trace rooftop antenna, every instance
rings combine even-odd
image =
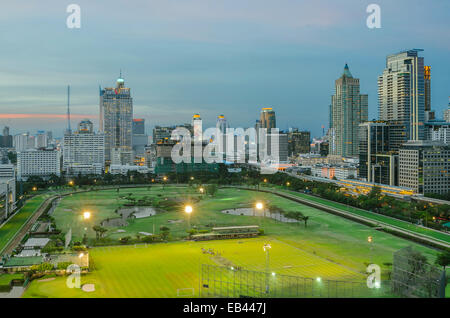
[[[67,131],[70,135],[71,131],[70,118],[70,85],[68,85],[67,88],[67,114],[68,126]]]

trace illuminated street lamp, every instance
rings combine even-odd
[[[69,186],[73,186],[74,185],[74,181],[72,180],[71,180],[68,182]]]
[[[91,213],[92,212],[87,211],[83,212],[83,219],[86,220],[90,219],[91,215]]]
[[[163,179],[163,191],[165,189],[165,185],[167,180],[168,180],[167,176],[164,176]]]
[[[194,180],[194,177],[192,176],[191,175],[190,180]]]
[[[373,237],[371,236],[369,236],[368,239],[367,238],[370,248],[370,264],[372,264],[372,258],[373,242]]]
[[[37,191],[37,187],[35,185],[32,189],[33,191]]]
[[[290,186],[290,182],[286,182],[286,186],[290,187],[288,186]]]
[[[191,225],[190,227],[190,216],[193,211],[193,207],[190,205],[186,205],[184,210],[187,215],[188,219],[188,227],[190,230]]]
[[[199,189],[200,193],[203,194],[204,192],[204,188],[202,187],[200,188]]]

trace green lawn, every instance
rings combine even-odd
[[[221,251],[226,260],[235,265],[251,270],[264,270],[265,258],[262,247],[264,242],[271,241],[271,270],[279,273],[313,278],[319,276],[325,279],[364,281],[365,268],[371,259],[382,267],[382,277],[387,278],[393,253],[399,249],[411,245],[426,255],[430,262],[434,261],[437,251],[392,235],[374,230],[367,226],[270,194],[228,188],[219,190],[214,198],[207,197],[195,204],[190,224],[204,230],[211,223],[219,226],[260,224],[267,235],[257,239],[249,239],[237,241],[179,242],[132,246],[100,247],[90,249],[91,260],[95,267],[93,272],[82,278],[83,283],[95,283],[97,290],[93,293],[87,293],[65,287],[65,277],[43,282],[34,281],[26,292],[25,297],[176,297],[177,289],[190,288],[198,289],[200,264],[221,264],[217,260],[201,253],[201,247],[210,248]],[[85,208],[93,212],[90,227],[105,218],[114,216],[114,211],[123,201],[117,197],[132,192],[135,197],[149,196],[176,197],[186,197],[197,195],[193,189],[169,187],[164,190],[160,187],[154,186],[149,190],[145,188],[121,190],[119,194],[114,190],[75,194],[64,198],[53,214],[59,227],[67,230],[70,226],[75,233],[83,233],[85,226],[81,219],[81,213]],[[157,233],[162,225],[169,227],[173,239],[179,239],[186,236],[187,225],[185,212],[177,211],[160,213],[155,216],[131,221],[127,227],[111,228],[107,235],[117,240],[120,236],[135,236],[139,231],[153,232],[153,223]],[[233,216],[219,212],[225,209],[253,206],[257,199],[275,205],[287,211],[300,211],[311,218],[306,229],[303,224],[289,224],[266,218],[247,216]],[[372,251],[367,240],[368,235],[374,238]],[[126,233],[117,233],[117,229],[123,229]],[[180,220],[173,224],[168,220]],[[95,234],[88,230],[91,237]]]
[[[422,227],[400,220],[379,214],[373,213],[340,203],[301,193],[284,189],[280,187],[274,189],[294,195],[307,200],[323,204],[362,216],[370,218],[374,220],[382,222],[413,232],[431,237],[445,242],[450,243],[450,234],[429,229]]]
[[[22,208],[0,228],[0,251],[3,251],[7,244],[14,236],[28,219],[37,209],[43,202],[46,199],[47,195],[38,195],[28,200]]]
[[[345,267],[336,264],[273,238],[199,242],[181,242],[147,245],[107,247],[94,248],[90,250],[90,256],[95,268],[92,273],[82,277],[82,284],[89,283],[95,284],[96,291],[92,293],[86,293],[79,289],[70,289],[66,287],[66,278],[61,277],[48,281],[33,281],[23,297],[177,297],[177,291],[183,289],[185,294],[192,287],[195,293],[190,297],[198,297],[200,265],[205,264],[225,265],[223,259],[219,260],[208,254],[203,254],[201,248],[211,248],[221,252],[221,256],[227,260],[227,265],[240,266],[260,271],[265,271],[265,255],[262,247],[264,243],[268,242],[272,244],[270,270],[278,274],[287,274],[313,278],[334,279],[339,278],[344,280],[363,281],[364,276]],[[122,261],[125,256],[127,261]]]

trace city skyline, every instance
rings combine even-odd
[[[321,136],[322,125],[328,126],[327,111],[335,77],[347,62],[361,80],[361,90],[369,95],[369,120],[377,118],[377,77],[382,74],[386,57],[406,49],[424,48],[423,55],[432,71],[431,92],[431,107],[441,119],[450,93],[447,86],[450,67],[448,62],[450,25],[444,14],[450,8],[448,3],[431,3],[426,11],[418,1],[406,18],[396,15],[403,2],[380,1],[382,20],[382,29],[370,29],[365,25],[367,4],[353,1],[342,2],[338,5],[330,1],[322,1],[318,4],[284,1],[280,8],[269,2],[260,3],[257,10],[250,4],[244,7],[218,1],[210,5],[207,14],[201,9],[204,1],[194,1],[189,4],[142,3],[146,17],[131,8],[122,14],[112,5],[106,8],[84,1],[79,2],[82,12],[82,27],[77,30],[66,29],[65,23],[65,6],[49,6],[33,0],[28,6],[6,5],[2,15],[3,21],[16,30],[13,38],[10,34],[3,35],[6,44],[0,72],[0,126],[9,125],[12,134],[38,130],[44,124],[55,132],[55,136],[61,136],[66,126],[66,86],[71,85],[71,113],[73,124],[78,120],[90,118],[98,128],[98,85],[106,86],[118,77],[121,68],[129,87],[133,88],[135,117],[146,118],[148,132],[156,125],[170,125],[189,121],[193,113],[201,113],[205,126],[214,126],[217,115],[224,114],[232,127],[252,127],[261,107],[273,107],[277,114],[277,122],[280,129],[297,128],[311,131],[313,136]],[[428,23],[417,25],[405,25],[408,21],[420,18]],[[34,46],[35,50],[26,50],[23,43]],[[38,41],[40,34],[46,34],[46,41]],[[124,43],[116,46],[110,43],[120,39]],[[35,25],[41,18],[46,20],[46,24]],[[204,30],[206,25],[211,28],[210,34]],[[247,30],[244,35],[239,28]]]

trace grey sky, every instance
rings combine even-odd
[[[322,126],[328,123],[328,107],[336,78],[340,76],[346,62],[353,75],[361,79],[361,92],[369,94],[369,119],[377,117],[377,76],[383,71],[386,55],[405,49],[424,48],[425,64],[432,66],[432,106],[440,117],[448,102],[450,71],[450,2],[445,0],[423,1],[408,0],[386,1],[321,1],[215,0],[101,1],[97,0],[43,1],[28,0],[3,3],[0,13],[0,125],[10,125],[12,133],[42,129],[53,130],[55,136],[60,136],[66,124],[63,116],[66,111],[66,85],[71,84],[73,127],[84,116],[92,118],[97,129],[98,105],[98,86],[113,86],[121,68],[128,87],[132,89],[136,117],[146,118],[149,133],[153,125],[189,122],[193,113],[200,113],[206,125],[214,124],[216,116],[223,113],[233,127],[252,126],[263,106],[274,106],[280,128],[296,127],[311,130],[314,137],[320,135]],[[374,2],[381,6],[382,29],[366,28],[366,6]],[[67,29],[66,24],[66,8],[71,2],[81,5],[81,29]],[[25,119],[23,114],[42,114]]]

